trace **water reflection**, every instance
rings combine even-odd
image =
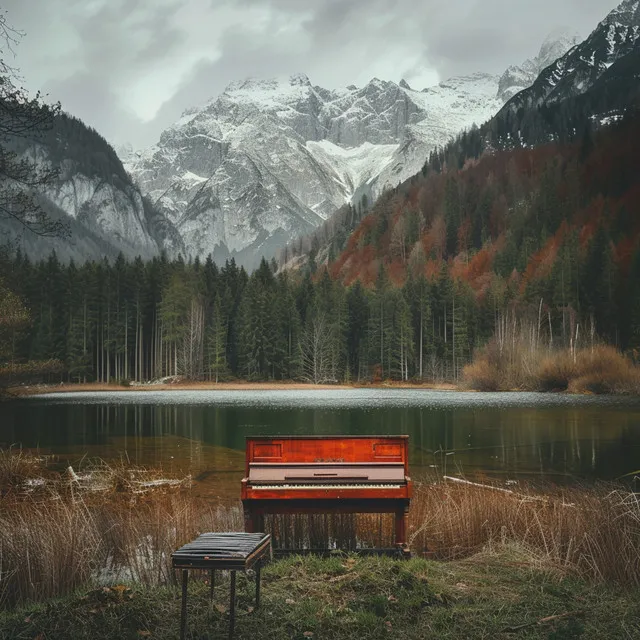
[[[613,399],[572,399],[567,396],[545,397],[541,406],[535,394],[511,394],[505,399],[489,394],[436,394],[428,392],[287,392],[283,395],[251,392],[203,392],[195,393],[170,392],[115,394],[90,394],[32,399],[0,407],[0,442],[5,447],[13,443],[60,455],[65,462],[76,463],[83,456],[117,459],[124,456],[136,464],[159,466],[191,473],[216,494],[237,494],[237,484],[244,465],[244,440],[247,435],[290,434],[410,434],[412,476],[437,468],[438,472],[453,473],[461,469],[468,475],[510,478],[537,477],[559,482],[580,478],[612,479],[640,468],[640,404],[636,401]]]

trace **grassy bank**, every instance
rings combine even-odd
[[[481,391],[565,391],[571,393],[617,394],[640,395],[640,368],[613,347],[600,345],[581,349],[555,349],[544,346],[532,345],[520,340],[500,345],[495,340],[477,354],[473,362],[464,368],[462,383],[465,388]]]
[[[503,545],[464,560],[446,563],[417,559],[407,561],[378,558],[335,557],[326,559],[293,557],[271,563],[263,572],[262,607],[253,611],[254,584],[251,576],[239,575],[237,639],[313,638],[334,640],[388,638],[426,639],[542,638],[626,639],[640,637],[640,591],[613,586],[596,586],[566,575],[554,565],[514,545]],[[92,639],[178,638],[180,591],[164,587],[118,587],[79,592],[71,597],[0,614],[0,634],[1,638]],[[189,601],[189,638],[226,638],[229,584],[227,578],[218,579],[213,604],[208,600],[208,587],[202,579],[191,582]]]
[[[47,462],[19,452],[4,452],[0,457],[1,506],[0,513],[0,605],[9,606],[61,596],[79,588],[122,580],[155,587],[173,583],[169,553],[203,531],[236,530],[243,528],[239,501],[223,506],[195,496],[186,483],[131,467],[111,468],[99,464],[74,473],[54,471]],[[444,480],[416,480],[411,509],[409,535],[413,553],[448,562],[469,557],[495,545],[515,545],[563,573],[597,584],[617,584],[640,588],[640,498],[622,487],[605,485],[589,489],[573,488],[492,487]],[[328,539],[336,540],[341,548],[352,548],[356,545],[383,547],[392,543],[392,521],[386,516],[319,516],[308,518],[302,516],[269,518],[267,524],[277,546],[291,548],[326,546]]]

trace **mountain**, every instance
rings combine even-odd
[[[537,56],[517,66],[510,66],[500,78],[498,88],[498,96],[505,102],[521,91],[528,88],[533,84],[544,69],[560,58],[580,42],[580,36],[566,28],[562,28],[551,33],[543,43]]]
[[[499,111],[516,87],[516,66],[501,77],[480,73],[449,79],[419,92],[403,79],[399,84],[374,78],[363,87],[350,86],[336,91],[313,85],[303,73],[284,80],[249,80],[233,83],[203,107],[187,110],[175,124],[163,132],[157,145],[139,153],[124,152],[124,164],[144,193],[176,228],[188,255],[201,257],[211,252],[218,261],[231,255],[247,266],[254,266],[263,254],[269,256],[295,238],[310,233],[346,202],[365,207],[389,187],[394,187],[421,169],[430,151],[447,143],[453,136],[475,124],[480,125]],[[530,85],[538,71],[575,44],[575,37],[559,31],[546,39],[537,58],[525,64],[527,71],[518,71],[517,87]]]
[[[522,109],[552,105],[587,92],[609,68],[622,58],[632,52],[640,35],[640,0],[625,0],[601,22],[588,38],[544,69],[532,85],[512,98],[501,111],[515,113]]]
[[[59,115],[51,131],[34,146],[26,143],[19,152],[36,157],[41,166],[57,168],[60,178],[38,197],[50,215],[64,219],[72,227],[72,241],[24,236],[19,244],[29,255],[56,250],[61,259],[117,254],[151,256],[163,250],[170,255],[205,256],[211,253],[218,262],[232,256],[247,267],[254,267],[262,255],[271,256],[289,242],[318,228],[335,210],[350,202],[366,209],[385,189],[395,186],[421,169],[428,154],[460,131],[487,120],[503,106],[499,77],[480,73],[450,79],[420,92],[403,80],[399,84],[374,78],[364,86],[330,90],[312,84],[303,73],[284,80],[248,80],[230,84],[222,94],[202,107],[190,109],[162,135],[156,147],[137,153],[126,147],[119,150],[125,166],[103,138],[70,115]],[[569,45],[565,36],[549,39],[536,60],[543,60]],[[11,234],[19,230],[4,222]]]
[[[317,227],[344,203],[372,202],[385,188],[393,187],[419,170],[431,150],[446,143],[456,133],[489,119],[503,106],[506,87],[500,88],[500,77],[479,73],[447,80],[418,92],[403,80],[399,84],[374,78],[365,86],[331,90],[313,85],[303,73],[284,80],[249,80],[233,83],[203,107],[187,110],[175,124],[163,132],[158,143],[150,149],[135,153],[125,152],[124,165],[161,214],[175,226],[188,255],[203,256],[211,252],[218,261],[232,255],[249,267],[255,264],[262,254],[272,255],[277,248]],[[534,64],[543,65],[557,52],[564,52],[574,41],[563,34],[546,42]]]
[[[555,141],[567,142],[580,137],[587,148],[594,130],[615,120],[621,119],[630,111],[640,108],[640,0],[625,0],[605,18],[583,42],[573,47],[552,64],[543,69],[531,86],[512,97],[493,118],[477,129],[465,132],[436,153],[431,153],[423,171],[441,171],[443,167],[463,167],[471,159],[478,159],[483,153],[512,148],[526,148]]]
[[[0,234],[13,238],[18,237],[16,244],[28,255],[37,256],[48,254],[54,249],[61,260],[82,260],[104,256],[114,257],[120,252],[129,257],[140,256],[148,258],[158,254],[169,242],[180,243],[171,224],[156,212],[132,181],[115,152],[100,135],[77,119],[63,113],[54,118],[52,127],[33,138],[14,138],[9,143],[14,152],[38,167],[57,170],[57,178],[49,183],[46,189],[36,194],[38,203],[50,217],[64,221],[71,230],[71,238],[44,238],[23,231],[21,227],[5,218],[0,219]]]
[[[398,187],[402,196],[395,194],[379,199],[374,210],[380,220],[377,231],[367,228],[366,234],[384,235],[389,242],[394,234],[386,215],[405,206],[407,189],[420,183],[425,176],[447,174],[451,176],[482,161],[485,156],[498,155],[507,150],[529,149],[554,143],[570,146],[579,143],[581,161],[591,151],[598,128],[633,117],[640,112],[640,47],[638,2],[624,2],[606,17],[583,43],[572,47],[573,37],[559,38],[567,51],[558,61],[544,67],[531,86],[513,96],[495,116],[481,126],[464,132],[438,150],[432,151],[422,171]],[[281,267],[299,268],[307,264],[330,263],[356,239],[358,248],[362,248],[361,215],[344,207],[311,234],[286,247],[279,257]],[[458,233],[469,233],[469,225],[474,225],[476,248],[482,247],[481,239],[487,236],[487,209],[492,207],[485,203],[481,221],[460,217],[447,220],[443,213],[426,246],[445,233],[449,255],[453,255]],[[363,265],[383,259],[384,255],[371,256],[370,241],[363,244],[370,257],[366,260],[351,251],[346,261],[359,274],[363,273]],[[425,189],[411,189],[412,206],[417,197],[425,208],[433,205],[433,195],[426,195]],[[483,203],[476,184],[464,208],[468,213]],[[446,212],[462,204],[456,199],[463,197],[452,192],[447,195]],[[546,41],[536,61],[542,66],[549,51],[558,51]],[[415,231],[416,216],[404,223]],[[618,171],[621,176],[629,174],[629,169],[619,165]],[[375,277],[375,265],[365,273],[367,278]],[[515,155],[511,157],[515,169],[521,157]],[[503,74],[501,91],[506,91],[507,83]],[[491,172],[485,172],[488,180],[493,180]],[[494,206],[495,212],[504,206]],[[366,224],[373,224],[369,216]],[[544,96],[540,102],[535,96]],[[437,199],[443,194],[436,191]]]
[[[154,204],[176,227],[189,255],[203,256],[211,252],[217,260],[232,255],[249,267],[263,255],[271,255],[287,242],[315,228],[345,202],[364,196],[371,202],[386,186],[393,186],[420,168],[429,149],[446,141],[454,133],[493,114],[502,104],[495,96],[497,78],[479,75],[457,79],[422,92],[375,78],[363,88],[351,87],[332,91],[313,85],[305,75],[299,74],[285,80],[249,80],[233,83],[220,96],[201,108],[189,110],[163,134],[155,148],[125,158],[125,166]]]

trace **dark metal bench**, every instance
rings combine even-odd
[[[231,533],[206,533],[172,553],[172,564],[174,568],[182,570],[182,600],[180,638],[184,640],[186,631],[188,570],[193,569],[210,571],[210,597],[213,598],[215,582],[215,570],[229,570],[231,574],[229,638],[233,637],[235,622],[236,571],[246,571],[255,567],[256,579],[256,609],[260,603],[260,578],[261,566],[267,557],[271,556],[271,536],[263,533],[251,533],[233,532]]]

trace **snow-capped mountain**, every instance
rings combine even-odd
[[[415,90],[403,79],[399,84],[374,78],[366,86],[331,90],[313,85],[303,73],[284,80],[247,80],[230,84],[221,95],[201,107],[187,110],[175,124],[162,133],[158,144],[137,154],[122,150],[125,167],[166,219],[174,225],[188,255],[203,256],[212,253],[217,260],[232,255],[249,266],[291,240],[310,231],[346,202],[359,202],[365,194],[369,203],[386,188],[392,187],[420,171],[430,151],[473,124],[481,124],[496,114],[513,94],[534,82],[540,71],[576,44],[576,36],[561,30],[548,37],[537,56],[520,67],[510,67],[501,77],[479,73],[450,79],[427,89]]]
[[[428,151],[462,129],[490,118],[504,104],[496,96],[498,77],[480,74],[451,80],[423,91],[375,78],[365,86],[331,91],[314,85],[300,73],[286,80],[249,80],[233,84],[202,108],[189,110],[173,126],[164,132],[155,148],[125,157],[125,166],[152,201],[176,227],[189,254],[202,256],[212,252],[218,260],[231,254],[250,265],[263,254],[272,254],[278,247],[315,227],[356,194],[373,198],[387,186],[392,186],[420,170]]]
[[[504,107],[502,111],[514,113],[520,109],[555,104],[572,97],[586,93],[614,64],[632,52],[640,36],[640,0],[625,0],[608,15],[584,41],[571,49],[552,64],[546,67],[530,87],[514,96]]]
[[[366,86],[331,90],[313,85],[303,73],[284,80],[247,80],[230,84],[222,94],[202,107],[190,109],[163,134],[155,147],[135,154],[123,149],[125,167],[159,210],[174,225],[188,254],[202,256],[212,253],[217,260],[233,255],[249,266],[263,255],[271,255],[278,247],[311,230],[348,201],[359,201],[365,194],[369,203],[387,187],[392,187],[419,171],[430,151],[473,124],[481,124],[496,114],[517,88],[531,85],[540,70],[575,44],[575,37],[563,31],[548,37],[537,57],[520,68],[512,66],[502,77],[480,73],[453,78],[423,90],[416,90],[403,80],[398,84],[373,78]]]
[[[567,28],[561,28],[551,33],[543,43],[537,56],[524,62],[520,65],[509,67],[499,79],[498,96],[506,102],[519,92],[531,86],[543,70],[564,55],[581,41],[580,36]]]

